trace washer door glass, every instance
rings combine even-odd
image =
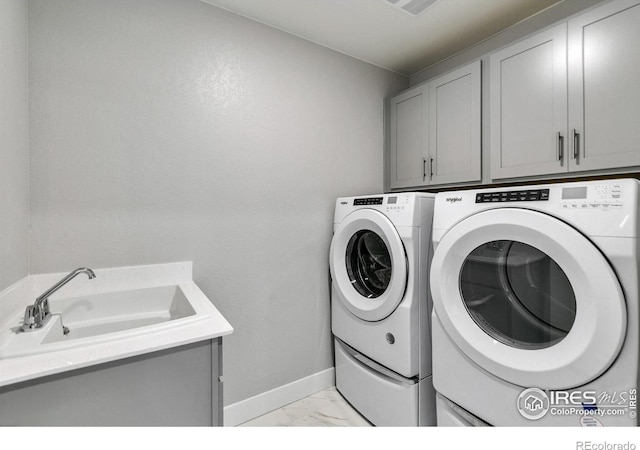
[[[473,319],[487,334],[501,342],[517,348],[530,349],[546,348],[557,343],[567,335],[574,323],[576,312],[576,300],[574,291],[565,273],[555,261],[543,252],[527,244],[509,240],[490,241],[478,247],[465,259],[461,272],[460,283],[461,295],[467,310]]]
[[[378,211],[369,209],[360,209],[351,213],[335,228],[329,255],[330,269],[333,283],[332,296],[358,318],[368,321],[377,321],[385,319],[395,310],[402,300],[406,289],[408,273],[406,253],[399,232],[387,217]]]
[[[385,243],[378,234],[370,230],[361,230],[354,234],[349,241],[346,250],[346,265],[348,274],[353,287],[363,296],[367,298],[376,298],[385,292],[391,280],[392,268],[391,255]]]

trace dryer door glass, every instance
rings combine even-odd
[[[477,213],[453,225],[435,244],[430,276],[434,316],[434,337],[445,332],[457,348],[484,370],[505,381],[520,386],[559,390],[580,386],[598,377],[608,369],[618,356],[627,332],[627,303],[619,281],[610,263],[597,246],[576,229],[551,215],[522,208],[501,207]],[[613,246],[624,255],[624,241],[619,240]]]
[[[543,252],[529,245],[519,242],[507,240],[497,240],[481,245],[471,252],[465,260],[460,274],[460,290],[466,309],[476,323],[488,334],[495,339],[513,347],[527,349],[538,349],[552,346],[562,340],[570,331],[576,317],[576,300],[574,291],[565,273],[555,261]]]
[[[361,230],[353,235],[348,242],[346,250],[346,264],[348,276],[353,287],[363,296],[367,298],[376,298],[385,292],[391,280],[392,266],[390,252],[381,237],[371,230]]]

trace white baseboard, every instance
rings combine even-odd
[[[235,426],[274,410],[330,387],[335,386],[335,368],[330,368],[255,396],[227,406],[224,409],[224,426]]]

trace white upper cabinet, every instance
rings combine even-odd
[[[506,178],[566,171],[565,154],[567,131],[566,23],[534,36],[493,54],[490,59],[490,106],[491,174],[492,178]]]
[[[428,152],[428,130],[429,104],[428,100],[429,92],[422,85],[403,93],[391,99],[390,104],[390,182],[391,188],[401,188],[420,185],[424,183],[426,178],[426,156]]]
[[[491,179],[497,179],[627,167],[640,165],[640,47],[640,0],[616,0],[591,10],[555,27],[497,52],[490,57],[490,103]]]
[[[430,96],[429,167],[430,184],[460,183],[481,180],[481,63],[478,61],[434,80],[430,84]]]
[[[389,170],[390,188],[395,189],[477,181],[481,179],[481,72],[480,60],[404,92],[390,100],[390,127]]]
[[[640,165],[640,2],[636,0],[623,0],[606,4],[569,21],[568,33],[569,51],[569,128],[571,135],[571,143],[575,158],[574,170],[590,170]]]

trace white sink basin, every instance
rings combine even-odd
[[[52,317],[42,329],[24,332],[20,331],[21,315],[16,315],[13,322],[16,326],[0,333],[0,357],[14,357],[44,352],[48,352],[85,344],[154,331],[196,320],[200,318],[179,285],[173,285],[99,294],[86,295],[70,298],[57,298],[49,300]],[[63,325],[69,329],[68,335],[63,334]]]
[[[182,291],[178,286],[167,286],[101,294],[72,298],[59,299],[51,302],[52,313],[61,314],[63,323],[70,331],[67,335],[63,335],[61,326],[52,327],[41,342],[41,344],[67,341],[138,328],[172,321],[195,315],[194,310]]]

